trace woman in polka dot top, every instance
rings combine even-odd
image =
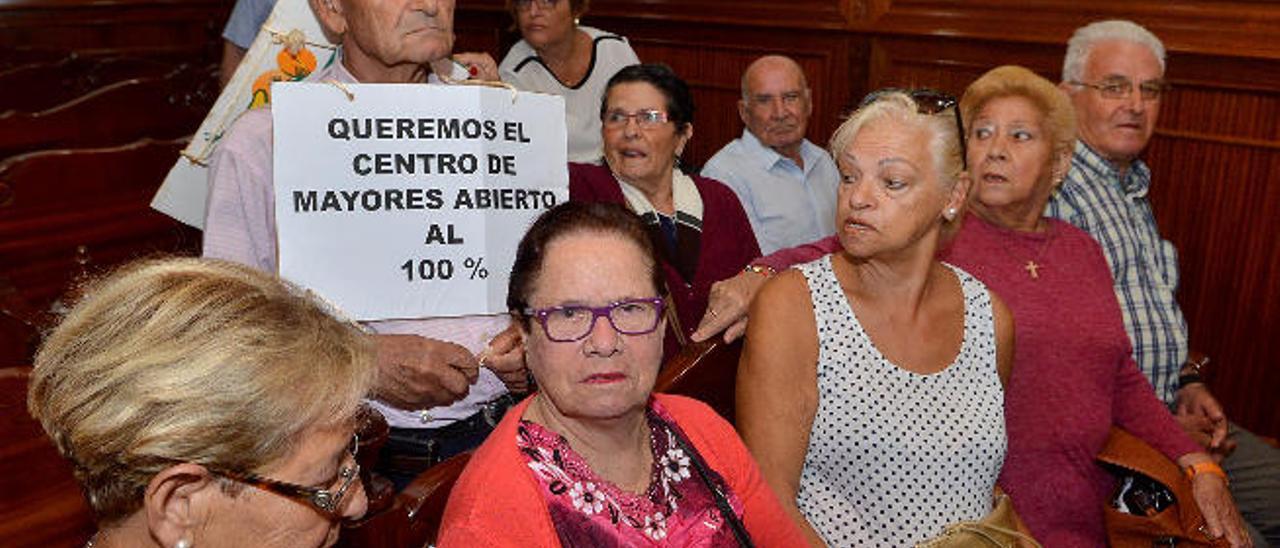
[[[739,430],[765,476],[814,544],[841,546],[908,546],[941,533],[947,523],[981,518],[991,510],[996,480],[1006,453],[1002,390],[1013,356],[1012,317],[1003,303],[968,273],[934,260],[940,239],[959,216],[967,190],[953,98],[918,91],[874,96],[836,131],[830,144],[842,177],[837,199],[838,251],[775,276],[761,289],[751,307],[746,344],[737,382]]]

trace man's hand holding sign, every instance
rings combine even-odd
[[[355,85],[293,84],[274,87],[275,205],[281,275],[315,291],[360,320],[404,319],[504,313],[507,278],[516,242],[534,217],[568,197],[561,98],[471,86]],[[390,382],[381,382],[377,398],[400,409],[415,409],[444,405],[465,397],[481,366],[490,367],[513,393],[528,389],[519,338],[508,331],[494,336],[477,356],[457,344],[408,335],[377,335],[380,369]]]

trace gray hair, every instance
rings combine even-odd
[[[1090,52],[1097,43],[1108,41],[1123,41],[1145,46],[1151,51],[1158,61],[1161,73],[1165,70],[1166,49],[1159,38],[1143,27],[1131,21],[1123,20],[1106,20],[1091,23],[1077,29],[1069,40],[1062,71],[1062,81],[1081,81]]]

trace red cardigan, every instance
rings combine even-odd
[[[752,259],[761,255],[755,235],[738,198],[727,186],[715,180],[692,175],[703,202],[703,222],[698,264],[693,280],[685,280],[673,265],[663,263],[662,268],[685,335],[692,334],[706,310],[711,284],[732,277],[742,271]],[[607,166],[570,163],[570,200],[577,201],[613,203],[627,205],[620,186]],[[668,335],[665,357],[670,358],[678,349]]]
[[[483,445],[476,451],[451,493],[442,522],[438,545],[442,548],[457,547],[545,547],[560,546],[540,484],[527,466],[516,445],[517,427],[532,398],[527,399],[509,411]],[[654,394],[655,402],[669,413],[710,468],[716,470],[743,503],[744,522],[756,546],[806,546],[806,541],[796,524],[788,517],[760,473],[756,464],[732,427],[707,406],[696,400],[675,395]]]

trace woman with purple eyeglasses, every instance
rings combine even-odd
[[[619,205],[571,202],[548,211],[535,222],[518,247],[506,301],[525,344],[526,360],[540,390],[510,411],[472,458],[453,490],[441,527],[440,546],[618,546],[622,545],[719,546],[797,546],[805,542],[795,524],[786,515],[733,428],[706,405],[687,398],[652,393],[662,357],[665,301],[660,295],[660,278],[650,239],[640,219]]]

